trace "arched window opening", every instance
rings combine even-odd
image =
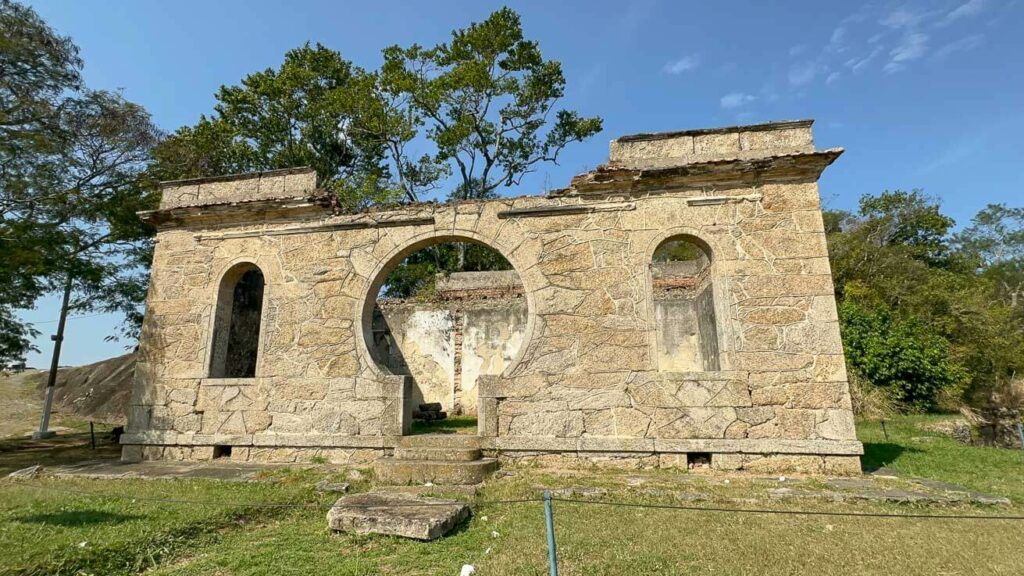
[[[264,276],[259,268],[251,264],[241,264],[231,269],[221,281],[215,315],[210,370],[210,378],[255,378],[258,355],[264,288]]]
[[[676,236],[663,241],[655,251],[651,268],[655,310],[658,370],[672,372],[715,371],[720,370],[717,326],[710,268],[710,254],[706,247],[696,239],[685,236]]]
[[[413,430],[421,432],[474,432],[477,409],[477,384],[479,376],[501,374],[513,361],[524,339],[527,321],[527,307],[520,278],[507,260],[495,250],[479,243],[436,239],[399,258],[393,268],[385,268],[385,278],[376,296],[371,323],[372,340],[367,341],[371,355],[383,372],[413,376]]]

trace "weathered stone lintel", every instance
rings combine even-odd
[[[497,213],[498,219],[504,219],[516,217],[533,217],[560,216],[601,212],[635,210],[636,206],[634,202],[622,202],[616,203],[585,204],[531,207],[506,210]]]
[[[287,235],[330,232],[336,231],[407,226],[432,225],[435,223],[435,217],[429,217],[383,219],[370,219],[348,222],[330,223],[263,230],[249,230],[245,231],[205,234],[196,234],[197,240],[222,239]]]
[[[687,199],[688,206],[695,206],[718,205],[733,202],[749,201],[756,202],[762,199],[762,194],[750,194],[752,195],[732,196],[712,196],[698,197]]]

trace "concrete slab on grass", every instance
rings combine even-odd
[[[428,498],[396,493],[365,493],[342,497],[327,514],[328,526],[334,531],[390,535],[426,541],[437,539],[451,531],[470,515],[470,508],[465,504],[457,501]]]

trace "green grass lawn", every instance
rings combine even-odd
[[[456,575],[463,564],[475,564],[478,575],[547,574],[543,512],[540,503],[475,505],[473,518],[452,535],[430,544],[392,538],[331,534],[324,518],[333,497],[314,493],[312,485],[326,474],[342,474],[327,467],[313,470],[267,472],[272,482],[232,484],[209,481],[143,481],[35,480],[44,490],[0,481],[0,574],[307,575]],[[623,574],[1024,574],[1024,523],[1003,521],[849,518],[619,508],[589,504],[556,503],[555,518],[562,575]],[[482,502],[536,496],[542,487],[588,486],[606,491],[596,498],[629,502],[828,511],[1024,514],[1024,453],[964,446],[919,428],[936,417],[910,417],[887,422],[888,441],[877,424],[863,422],[859,429],[867,450],[865,464],[950,482],[1014,499],[1012,507],[944,506],[838,503],[817,499],[769,500],[765,491],[779,485],[777,479],[661,471],[570,471],[523,467],[512,468],[513,475],[488,482],[478,497]],[[143,498],[219,501],[228,505],[214,507],[149,501]],[[305,503],[312,508],[258,508],[245,505],[271,502]],[[99,498],[75,494],[78,489],[118,496]],[[812,487],[819,481],[810,478],[794,485]],[[686,496],[698,493],[709,500],[692,502]],[[352,489],[366,490],[369,483],[359,482]]]
[[[423,434],[477,434],[478,428],[478,419],[474,416],[460,415],[462,416],[450,416],[446,419],[432,422],[421,422],[417,421],[412,423],[412,434],[416,435]]]
[[[902,474],[940,480],[984,492],[1010,497],[1018,504],[1024,504],[1024,451],[970,446],[958,442],[947,436],[927,429],[926,425],[938,423],[951,417],[940,415],[902,416],[885,422],[889,440],[885,438],[881,424],[875,420],[858,422],[858,436],[864,445],[865,454],[861,461],[866,471],[884,466]]]

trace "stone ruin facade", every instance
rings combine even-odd
[[[498,251],[513,265],[519,309],[501,321],[490,346],[491,369],[468,371],[460,358],[458,385],[440,387],[441,402],[478,414],[479,447],[500,458],[580,458],[617,465],[674,466],[710,462],[712,469],[859,473],[859,456],[825,239],[817,179],[843,150],[814,148],[810,120],[747,126],[628,136],[612,141],[609,162],[544,196],[379,208],[356,214],[339,213],[308,168],[164,183],[160,209],[141,214],[158,232],[123,457],[127,460],[232,458],[236,460],[366,462],[390,453],[410,431],[412,410],[429,378],[398,373],[387,346],[400,348],[407,366],[423,360],[428,342],[394,319],[417,311],[375,302],[387,274],[408,255],[435,242],[477,242]],[[381,316],[407,341],[381,346]],[[466,330],[448,346],[466,352]],[[462,305],[463,326],[479,325]],[[518,339],[513,353],[502,348],[503,338]]]

